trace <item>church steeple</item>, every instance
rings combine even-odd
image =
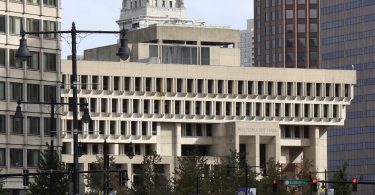
[[[120,18],[117,22],[121,28],[129,29],[133,29],[145,27],[157,23],[164,23],[172,21],[179,21],[186,20],[185,11],[184,0],[123,0],[121,14]]]

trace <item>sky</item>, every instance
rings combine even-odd
[[[67,30],[71,28],[72,22],[75,22],[77,30],[118,30],[118,26],[115,21],[119,19],[121,10],[122,0],[62,0],[62,17],[61,30]],[[236,29],[246,29],[246,20],[253,17],[253,0],[185,0],[185,4],[187,17],[196,20],[205,21],[207,25],[224,26],[229,26]],[[92,34],[88,35],[82,34],[77,41],[78,45],[77,44],[78,55],[82,55],[84,49],[92,48],[116,43],[118,36],[116,35],[98,35]],[[70,41],[68,35],[63,35],[62,58],[66,60],[66,56],[70,55],[71,51],[69,43]]]

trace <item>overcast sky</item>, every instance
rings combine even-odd
[[[72,21],[74,21],[78,30],[117,30],[119,26],[114,22],[119,19],[122,1],[123,0],[62,0],[62,30],[70,29]],[[188,18],[205,21],[207,25],[230,26],[236,29],[246,29],[246,20],[253,17],[253,0],[185,0],[185,6],[187,10],[187,14]],[[82,41],[78,40],[78,55],[81,55],[83,50],[86,49],[116,43],[117,35],[90,35],[83,38]],[[62,57],[65,59],[71,53],[70,46],[63,40]]]

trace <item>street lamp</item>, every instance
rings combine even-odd
[[[31,104],[46,105],[50,105],[51,109],[50,114],[50,134],[51,138],[50,143],[50,154],[49,165],[51,170],[52,170],[54,155],[54,138],[57,133],[57,130],[55,120],[55,105],[69,105],[69,103],[60,103],[56,102],[52,99],[51,98],[51,102],[26,102],[18,101],[16,111],[14,115],[15,118],[19,118],[22,119],[23,117],[22,109],[21,108],[21,104]],[[79,104],[84,106],[84,113],[82,117],[82,122],[86,123],[90,122],[87,120],[91,118],[88,111],[88,105],[89,104],[85,103],[83,104]],[[53,191],[53,187],[51,182],[50,185],[49,190],[51,190],[50,194],[53,194],[52,189]]]
[[[73,116],[73,146],[74,150],[73,163],[73,195],[79,195],[80,181],[79,168],[79,162],[78,139],[78,132],[79,134],[78,125],[78,107],[77,73],[77,33],[87,33],[110,34],[121,34],[120,43],[120,49],[116,55],[120,57],[121,60],[127,60],[130,55],[129,49],[127,43],[128,42],[126,38],[127,30],[115,31],[92,31],[76,30],[75,24],[73,21],[72,25],[71,30],[65,31],[50,31],[30,32],[26,32],[22,29],[21,35],[20,46],[16,53],[16,57],[25,60],[31,57],[31,55],[27,47],[27,42],[24,35],[58,34],[71,34],[72,54],[72,69],[71,86],[73,93],[73,100],[72,104]]]

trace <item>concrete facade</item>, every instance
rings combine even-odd
[[[247,19],[247,29],[245,30],[241,30],[240,33],[241,42],[240,46],[241,56],[241,66],[245,67],[249,67],[254,66],[254,21],[253,19],[249,19],[248,21]]]
[[[273,158],[286,165],[293,163],[300,163],[303,157],[313,160],[316,170],[321,171],[327,168],[327,126],[343,126],[346,118],[346,109],[353,97],[353,89],[355,82],[355,71],[347,71],[256,68],[248,68],[236,66],[193,66],[170,64],[151,64],[122,62],[78,61],[78,68],[79,79],[82,85],[79,94],[80,102],[88,101],[93,122],[86,124],[82,124],[79,141],[85,154],[80,158],[80,167],[84,170],[89,169],[90,165],[102,151],[104,139],[110,144],[110,154],[114,156],[118,166],[128,170],[131,181],[138,176],[133,172],[142,161],[142,156],[153,150],[162,156],[162,163],[165,175],[172,176],[177,157],[187,155],[193,148],[197,148],[212,163],[219,158],[228,155],[231,149],[246,153],[246,158],[252,165],[263,165],[269,158]],[[72,113],[65,106],[62,118],[63,161],[72,164]],[[69,80],[71,74],[70,61],[62,61],[62,70],[63,76],[62,101],[67,102],[72,95]],[[134,151],[136,156],[130,160],[125,153],[130,150]]]
[[[145,28],[139,29],[128,32],[128,39],[131,46],[131,53],[129,61],[132,62],[178,64],[205,65],[223,65],[240,66],[240,48],[239,50],[240,41],[239,30],[220,27],[198,26],[159,24],[155,24]],[[113,54],[117,52],[118,45],[112,45],[99,48],[89,49],[84,52],[84,59],[88,60],[121,61],[118,57]]]
[[[355,91],[356,97],[353,101],[353,105],[348,108],[348,120],[344,127],[334,128],[329,131],[329,143],[328,147],[329,157],[329,168],[333,170],[347,162],[350,177],[357,177],[361,181],[375,181],[375,146],[374,116],[372,113],[375,108],[374,99],[374,72],[375,62],[374,55],[375,51],[374,40],[374,13],[375,5],[374,1],[321,1],[321,43],[322,67],[330,69],[352,69],[357,70],[358,83],[355,87]],[[374,185],[359,185],[357,194],[373,194],[375,190]]]
[[[1,109],[0,114],[0,164],[2,173],[22,173],[23,169],[29,169],[31,172],[36,171],[40,151],[46,149],[46,143],[51,140],[49,133],[51,129],[48,127],[49,115],[49,108],[45,106],[35,105],[22,105],[24,119],[14,119],[13,116],[17,105],[16,100],[36,102],[40,101],[49,102],[51,97],[58,99],[59,94],[56,88],[60,80],[60,39],[54,35],[40,36],[27,36],[29,49],[32,53],[32,59],[26,62],[22,62],[15,58],[15,52],[19,45],[20,33],[21,27],[27,31],[50,31],[59,29],[61,12],[59,0],[40,1],[0,0],[0,105]],[[22,178],[9,178],[4,181],[4,187],[9,190],[11,194],[23,194]],[[55,143],[59,142],[59,138],[55,138]]]

